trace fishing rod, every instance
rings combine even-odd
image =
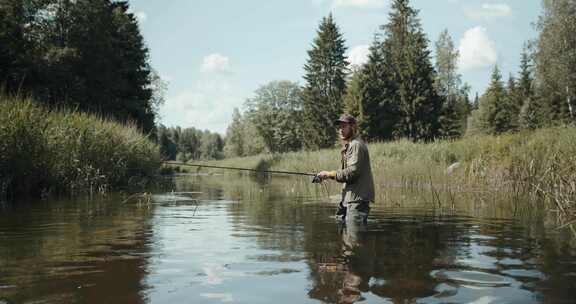
[[[221,166],[208,165],[194,164],[185,163],[170,161],[165,161],[164,164],[195,167],[201,168],[203,167],[208,168],[225,169],[229,170],[248,171],[262,173],[268,173],[287,174],[292,175],[309,176],[313,177],[312,183],[318,183],[322,180],[316,175],[318,174],[298,172],[288,171],[266,170],[261,170],[246,168],[233,167]]]

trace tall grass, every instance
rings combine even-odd
[[[33,100],[0,95],[0,196],[44,195],[51,193],[67,193],[74,194],[104,192],[132,186],[143,185],[157,173],[161,163],[159,148],[133,126],[126,126],[91,115],[69,111],[51,111],[37,104]]]
[[[390,200],[387,189],[396,188],[423,191],[431,203],[439,206],[454,205],[464,196],[473,195],[480,204],[505,200],[512,201],[520,208],[527,206],[538,208],[544,206],[558,211],[565,215],[576,216],[576,127],[556,127],[529,132],[496,136],[477,136],[451,141],[438,141],[431,143],[415,143],[405,140],[393,142],[369,144],[371,162],[377,190],[377,201],[381,204]],[[340,163],[340,154],[338,148],[328,150],[296,152],[271,156],[251,157],[247,159],[233,159],[226,161],[226,165],[247,166],[264,161],[268,162],[271,170],[281,170],[307,172],[316,172],[320,170],[337,169]],[[328,183],[330,193],[338,193],[338,184]],[[302,188],[307,192],[313,192],[314,185],[309,185]],[[449,166],[457,163],[452,170],[448,170]]]

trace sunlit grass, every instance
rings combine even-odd
[[[156,174],[161,163],[159,148],[134,126],[124,125],[91,115],[70,111],[52,111],[44,108],[30,99],[0,96],[0,188],[2,195],[31,195],[57,193],[101,193],[144,184]]]
[[[377,191],[376,204],[398,204],[397,199],[389,196],[390,188],[400,188],[412,191],[421,191],[423,198],[433,205],[439,207],[455,206],[466,196],[471,196],[478,206],[510,200],[519,212],[527,207],[535,209],[545,206],[549,210],[555,210],[569,216],[574,216],[576,208],[576,129],[572,127],[556,127],[529,132],[496,136],[477,136],[451,141],[438,141],[431,143],[415,143],[405,140],[383,143],[370,143],[369,147],[372,167]],[[270,170],[306,172],[317,172],[321,170],[333,170],[339,168],[340,162],[339,148],[318,151],[308,151],[230,159],[210,163],[226,166],[257,168],[264,161]],[[304,193],[318,193],[318,187],[309,183],[307,179],[292,181],[299,185],[287,185],[287,189],[294,186]],[[340,191],[337,183],[327,183],[329,193],[336,194]],[[452,170],[447,169],[452,165]]]

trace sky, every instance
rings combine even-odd
[[[149,49],[151,65],[166,83],[165,102],[161,107],[159,122],[168,127],[190,127],[225,134],[235,108],[242,110],[246,99],[253,97],[258,88],[272,81],[287,80],[303,85],[304,66],[322,18],[332,14],[345,40],[348,59],[351,63],[359,65],[366,61],[368,49],[381,25],[388,23],[391,0],[139,0],[129,0],[131,10],[137,16],[145,42]],[[534,25],[541,12],[541,0],[411,0],[410,5],[417,10],[424,31],[428,37],[432,63],[434,63],[434,44],[443,30],[447,29],[460,53],[458,69],[463,81],[471,85],[471,97],[477,93],[481,96],[488,85],[493,67],[498,64],[505,81],[510,73],[517,75],[520,63],[520,55],[526,42],[538,37]]]

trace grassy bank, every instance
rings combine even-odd
[[[55,111],[47,110],[31,100],[0,96],[0,198],[57,193],[65,194],[102,193],[127,187],[145,184],[158,170],[161,163],[158,147],[138,131],[135,127],[123,125],[90,115],[71,111]]]
[[[432,204],[442,206],[457,204],[461,195],[473,196],[481,204],[492,201],[501,200],[513,201],[517,206],[538,208],[542,206],[558,211],[565,215],[574,216],[576,212],[576,129],[572,127],[558,127],[529,132],[496,136],[477,136],[454,141],[439,141],[427,144],[410,142],[405,140],[387,143],[373,143],[369,145],[373,172],[377,189],[377,201],[383,203],[391,201],[387,189],[392,187],[422,191]],[[273,170],[284,170],[306,172],[339,168],[339,150],[335,149],[310,152],[302,152],[244,158],[229,159],[216,163],[220,165],[255,168],[263,166]],[[339,186],[335,183],[329,183],[330,194],[337,194]],[[308,192],[317,192],[318,187],[307,185]],[[294,183],[308,184],[309,180],[295,179]]]

